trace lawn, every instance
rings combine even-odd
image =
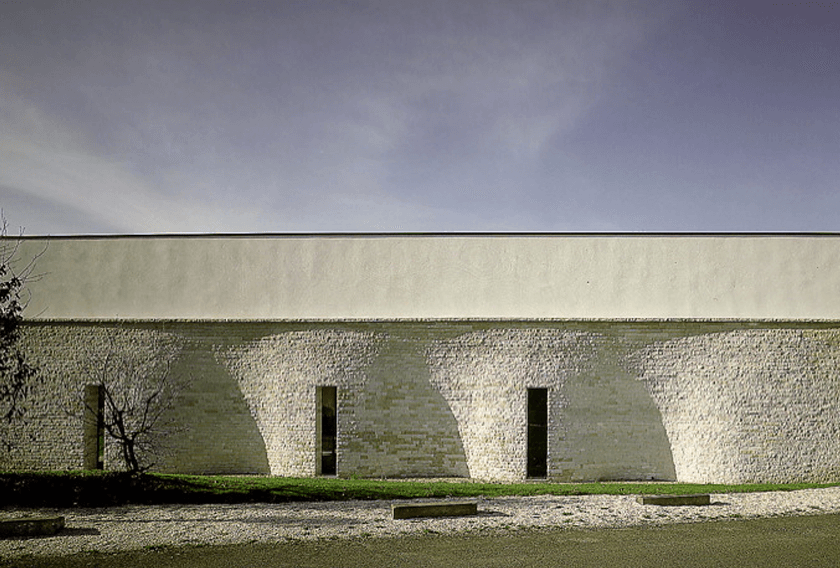
[[[105,506],[127,504],[190,503],[231,503],[350,500],[395,500],[427,498],[525,496],[531,495],[650,494],[730,493],[735,492],[780,491],[836,486],[840,483],[826,484],[801,483],[793,484],[745,484],[739,485],[663,483],[604,482],[592,483],[555,483],[533,482],[505,484],[501,483],[381,480],[377,479],[299,478],[256,476],[204,476],[149,474],[134,477],[114,472],[71,471],[67,472],[14,472],[0,473],[0,506],[37,507]]]

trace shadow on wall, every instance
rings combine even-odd
[[[557,478],[564,481],[594,481],[661,480],[672,481],[677,479],[670,443],[659,410],[641,382],[621,364],[622,355],[615,342],[599,340],[597,355],[583,372],[569,379],[566,388],[567,398],[565,439],[561,443],[561,462]]]
[[[340,476],[347,440],[356,436],[357,426],[355,418],[358,395],[367,388],[367,370],[380,348],[385,336],[381,333],[327,328],[316,326],[277,333],[279,326],[269,335],[220,350],[217,355],[237,381],[265,442],[271,475],[310,476],[317,474],[317,387],[336,387],[338,399],[338,468]]]
[[[673,450],[677,479],[683,482],[714,482],[719,483],[833,481],[840,477],[840,378],[840,330],[752,329],[690,336],[652,344],[634,354],[632,363],[660,410]]]
[[[184,350],[171,371],[180,375],[193,377],[190,387],[182,393],[172,411],[182,428],[168,437],[167,444],[170,452],[161,458],[157,471],[165,472],[195,474],[270,474],[265,443],[237,382],[225,367],[217,362],[214,356],[214,346],[205,340],[194,337]]]
[[[86,386],[97,380],[99,362],[103,361],[109,350],[115,349],[138,361],[155,360],[164,349],[177,345],[179,350],[171,370],[177,376],[190,375],[194,379],[189,389],[181,393],[169,413],[177,425],[161,444],[162,452],[146,457],[155,464],[153,471],[188,473],[269,473],[264,443],[235,380],[213,360],[213,330],[201,325],[123,324],[40,322],[25,325],[26,348],[38,365],[44,382],[32,392],[28,420],[16,426],[20,439],[32,440],[12,454],[0,453],[0,467],[11,469],[82,469],[86,466],[85,446],[89,444],[85,422],[89,419],[82,397]],[[105,469],[123,469],[116,443],[105,438]]]
[[[272,334],[222,352],[219,357],[237,379],[265,440],[271,472],[275,475],[308,476],[317,474],[318,409],[316,403],[318,387],[335,387],[337,396],[337,476],[467,476],[466,462],[456,423],[447,404],[431,385],[422,351],[423,339],[405,340],[388,332],[394,330],[383,325],[374,333],[363,329],[338,329],[315,326]]]
[[[24,326],[25,347],[42,370],[45,385],[33,392],[28,422],[14,427],[14,436],[27,442],[12,452],[0,452],[0,469],[78,469],[84,465],[84,414],[80,396],[91,379],[90,359],[107,347],[109,335],[119,334],[119,348],[153,356],[162,345],[181,349],[172,371],[195,379],[171,413],[186,428],[169,438],[170,453],[157,459],[159,471],[187,473],[255,473],[294,476],[317,475],[317,387],[336,387],[338,399],[338,475],[463,476],[492,480],[521,480],[526,476],[527,389],[547,389],[548,477],[555,480],[674,479],[685,482],[820,481],[840,478],[840,329],[746,328],[699,323],[661,324],[471,324],[447,323],[317,324],[157,322],[115,325],[36,322]]]
[[[469,477],[467,462],[457,422],[449,405],[438,390],[432,386],[424,352],[424,342],[415,337],[402,337],[390,335],[380,344],[377,356],[366,369],[367,381],[364,391],[347,394],[358,399],[354,420],[356,424],[354,437],[347,442],[344,463],[348,471],[362,476],[411,477]]]
[[[426,353],[434,386],[446,400],[457,420],[471,476],[479,479],[513,481],[524,479],[528,470],[528,389],[547,389],[547,478],[558,480],[637,479],[674,479],[674,469],[668,441],[657,410],[644,388],[618,364],[620,353],[598,333],[547,326],[541,327],[513,326],[506,328],[486,328],[432,343]]]

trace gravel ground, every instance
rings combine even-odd
[[[389,501],[362,501],[274,504],[132,506],[107,508],[1,510],[0,519],[27,516],[60,515],[66,517],[66,528],[56,536],[33,538],[13,538],[0,540],[0,558],[13,558],[28,555],[46,556],[67,555],[85,551],[115,552],[171,546],[195,546],[302,540],[389,537],[411,534],[438,534],[503,532],[539,529],[615,528],[728,519],[840,513],[840,487],[799,491],[738,494],[713,494],[710,507],[666,507],[638,504],[633,496],[549,496],[478,499],[478,516],[393,520]]]

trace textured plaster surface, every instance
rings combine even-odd
[[[31,317],[47,319],[173,319],[292,320],[501,318],[506,319],[748,319],[823,320],[840,319],[840,235],[787,235],[510,235],[298,235],[226,237],[190,236],[108,237],[25,239],[19,253],[23,260],[43,252],[36,269],[49,276],[32,283]]]

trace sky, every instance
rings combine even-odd
[[[840,231],[840,2],[689,1],[409,0],[208,0],[80,1],[0,0],[0,207],[11,228],[21,227],[27,234],[309,232],[481,232]]]

